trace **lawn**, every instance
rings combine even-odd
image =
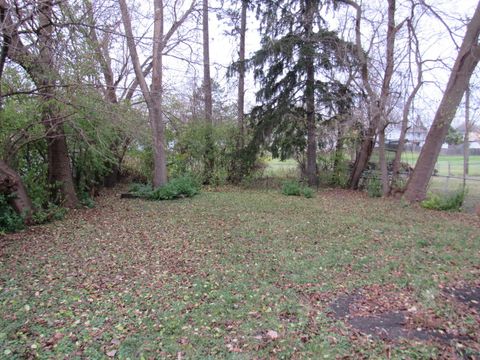
[[[453,295],[463,291],[480,289],[480,224],[475,215],[442,213],[404,205],[399,201],[369,198],[359,193],[332,190],[317,193],[314,199],[287,197],[276,191],[251,191],[225,188],[203,193],[192,199],[164,202],[119,199],[114,193],[108,193],[97,199],[97,208],[71,212],[65,220],[3,237],[0,242],[0,357],[7,358],[137,359],[162,358],[186,359],[319,358],[430,358],[480,355],[480,320],[477,300],[465,303]],[[404,322],[393,324],[380,334],[366,326],[384,316],[403,316]]]

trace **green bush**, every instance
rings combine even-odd
[[[304,187],[302,190],[302,195],[306,198],[312,198],[314,195],[314,190],[312,188],[308,187]]]
[[[368,178],[366,186],[367,192],[369,197],[381,197],[382,195],[382,185],[379,176],[375,173],[372,172]]]
[[[421,202],[421,206],[427,209],[439,210],[446,211],[460,211],[462,207],[466,194],[466,190],[462,188],[454,192],[446,195],[430,194],[427,199]]]
[[[298,181],[289,180],[291,181],[286,181],[283,183],[282,190],[282,194],[289,196],[303,196],[307,198],[312,198],[314,194],[314,190],[308,187],[306,187],[302,186]]]
[[[171,200],[186,197],[192,197],[200,192],[200,185],[192,176],[185,176],[173,179],[163,186],[153,190],[150,185],[138,184],[133,184],[130,188],[130,193],[136,196],[152,200]]]
[[[15,232],[24,229],[24,222],[22,217],[17,214],[8,202],[9,196],[4,195],[0,193],[0,233]]]

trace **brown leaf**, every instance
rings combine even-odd
[[[112,350],[108,352],[105,354],[109,357],[114,357],[117,351],[118,350]]]
[[[279,335],[278,332],[277,332],[273,330],[268,330],[266,334],[270,339],[274,340],[278,339]]]

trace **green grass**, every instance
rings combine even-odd
[[[450,175],[459,176],[463,176],[463,156],[444,155],[440,155],[437,162],[436,168],[438,171],[439,175],[449,175],[449,168],[450,170]],[[470,156],[469,161],[470,164],[469,175],[473,177],[480,177],[480,155],[476,155],[474,156]],[[402,161],[409,163],[413,167],[418,159],[419,153],[406,152],[402,154]]]
[[[98,208],[71,213],[65,220],[0,239],[0,358],[107,358],[108,354],[121,359],[161,358],[238,359],[265,358],[382,358],[388,353],[397,358],[428,358],[443,351],[440,345],[406,341],[389,343],[359,335],[353,337],[343,323],[328,316],[328,304],[341,294],[363,286],[391,286],[410,295],[418,306],[437,315],[452,327],[475,333],[479,324],[468,315],[458,316],[436,296],[442,285],[478,279],[480,240],[478,221],[469,215],[447,214],[407,207],[396,201],[369,198],[357,193],[333,191],[320,192],[312,199],[285,197],[277,191],[242,191],[234,189],[203,193],[194,198],[160,203],[137,200],[121,200],[111,195],[98,199]],[[267,331],[276,331],[278,339],[266,338]]]

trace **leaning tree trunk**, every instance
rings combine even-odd
[[[9,167],[7,163],[0,159],[0,193],[9,195],[11,194],[15,194],[15,196],[11,198],[10,203],[16,212],[24,217],[26,223],[30,223],[33,210],[32,203],[29,197],[20,177],[16,171]]]
[[[470,79],[480,59],[480,47],[478,43],[480,32],[480,2],[478,2],[474,15],[468,24],[466,33],[453,68],[445,91],[426,139],[425,144],[422,149],[413,172],[408,182],[405,197],[408,201],[415,202],[425,200],[427,188],[443,143],[446,137],[448,130],[463,96],[469,84]]]
[[[464,188],[466,185],[466,178],[469,173],[469,157],[470,153],[469,144],[470,122],[470,89],[468,86],[465,93],[465,129],[463,149],[464,154],[463,165],[463,174]]]
[[[361,9],[359,5],[350,0],[341,0],[357,8],[356,31],[356,35],[357,53],[361,62],[361,69],[362,81],[368,93],[373,115],[359,154],[355,162],[353,170],[349,181],[351,189],[357,189],[364,170],[367,166],[373,151],[375,143],[375,135],[381,123],[381,119],[385,112],[386,105],[390,92],[390,85],[394,69],[394,60],[395,38],[396,34],[401,27],[403,23],[395,26],[396,0],[388,0],[388,18],[386,52],[386,65],[380,95],[377,99],[370,83],[370,78],[368,70],[368,62],[361,46],[361,34],[360,29],[361,13]]]

